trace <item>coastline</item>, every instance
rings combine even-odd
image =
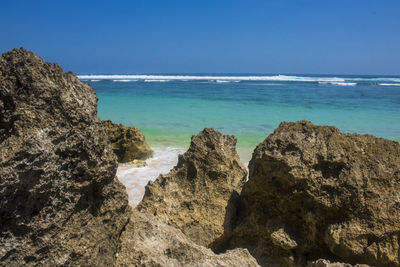
[[[154,151],[154,156],[145,160],[145,166],[139,166],[133,163],[119,163],[116,175],[121,183],[123,183],[126,189],[129,199],[129,204],[134,207],[142,200],[144,193],[144,189],[148,182],[153,181],[161,174],[166,174],[177,165],[179,154],[183,154],[188,149],[189,145],[186,147],[176,145],[173,148],[170,141],[168,145],[160,146],[154,146],[155,142],[146,136],[146,140]],[[247,168],[253,152],[256,146],[250,147],[247,145],[251,142],[244,143],[248,146],[241,145],[238,141],[237,148],[237,152],[241,162]],[[190,137],[188,141],[190,144]]]
[[[111,266],[135,266],[152,264],[164,266],[279,266],[331,266],[329,261],[336,261],[367,264],[371,266],[398,266],[400,261],[398,253],[399,227],[399,189],[400,143],[371,135],[343,133],[335,126],[316,125],[309,121],[283,122],[266,138],[254,148],[247,170],[241,161],[250,154],[255,137],[237,135],[238,139],[212,128],[205,128],[190,139],[185,134],[170,133],[171,139],[155,131],[149,138],[155,154],[137,127],[128,127],[108,121],[100,121],[97,110],[97,97],[94,90],[71,73],[64,73],[58,65],[47,63],[30,51],[15,49],[0,56],[0,72],[7,74],[0,78],[2,102],[13,103],[0,110],[4,129],[0,145],[2,186],[1,219],[5,231],[0,240],[3,245],[0,256],[6,265],[14,266],[31,265],[68,266],[72,265]],[[146,158],[152,155],[142,168],[116,162],[134,162],[142,167]],[[128,185],[129,198],[120,180]],[[240,159],[235,145],[244,156]],[[142,188],[147,185],[141,202]],[[335,266],[353,266],[344,263]],[[184,147],[190,141],[190,148]]]
[[[154,151],[153,157],[146,159],[146,166],[138,166],[132,163],[119,163],[117,171],[117,178],[123,183],[126,188],[129,200],[129,204],[134,207],[142,200],[145,187],[149,181],[154,181],[161,174],[165,174],[175,167],[178,161],[178,155],[183,153],[189,148],[191,137],[197,134],[164,131],[145,128],[141,130],[145,136],[146,140]],[[261,143],[269,134],[265,136],[249,135],[243,135],[235,136],[237,139],[236,150],[243,165],[247,168],[253,153],[257,145]],[[386,139],[400,143],[400,139],[391,138]]]

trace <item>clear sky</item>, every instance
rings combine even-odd
[[[195,1],[185,0],[97,1],[18,1],[0,0],[0,52],[22,46],[37,53],[47,61],[58,62],[64,69],[83,74],[107,74],[164,73],[235,73],[370,74],[400,75],[400,0],[266,0],[262,1],[250,0],[201,0]]]

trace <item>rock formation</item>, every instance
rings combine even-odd
[[[256,261],[249,253],[246,249],[237,248],[217,256],[212,250],[196,244],[185,235],[180,230],[161,221],[155,216],[151,214],[135,211],[121,237],[121,250],[117,256],[116,266],[120,267],[137,266],[200,266],[204,267],[225,266],[233,266],[254,267],[259,266]]]
[[[162,221],[179,229],[196,243],[202,245],[207,246],[223,234],[225,228],[230,228],[230,219],[235,213],[235,202],[245,181],[247,173],[245,167],[241,164],[235,148],[236,138],[232,136],[226,136],[212,129],[204,129],[199,135],[192,137],[190,147],[186,153],[180,155],[177,166],[166,175],[160,175],[155,182],[151,182],[146,186],[144,198],[137,208],[141,211],[156,215]]]
[[[353,264],[362,263],[377,266],[399,266],[400,200],[400,143],[374,137],[369,135],[343,134],[336,127],[316,126],[306,120],[295,123],[283,123],[264,141],[255,150],[249,165],[249,180],[242,190],[241,201],[235,229],[226,233],[217,246],[220,250],[236,247],[247,247],[250,252],[264,266],[282,265],[280,266],[304,265],[308,262],[320,258]]]
[[[152,156],[153,152],[148,144],[145,139],[145,137],[141,131],[136,127],[131,127],[125,126],[121,124],[116,124],[108,120],[106,121],[102,121],[103,125],[106,129],[114,152],[117,156],[118,162],[123,163],[130,162],[134,160],[143,160],[148,158]]]
[[[0,56],[0,255],[0,265],[9,266],[110,266],[114,265],[116,253],[119,247],[119,237],[128,221],[130,210],[125,189],[115,178],[117,163],[108,140],[106,132],[97,116],[97,98],[93,90],[89,85],[81,83],[73,73],[64,73],[58,65],[47,63],[30,51],[15,49]]]
[[[311,262],[307,264],[307,267],[369,267],[369,265],[363,264],[359,264],[353,265],[346,263],[335,262],[331,262],[327,260],[322,259],[318,259],[318,260]]]
[[[249,181],[244,185],[247,173],[235,150],[236,139],[211,129],[205,129],[192,139],[189,150],[179,157],[178,165],[166,175],[160,175],[155,182],[149,182],[143,201],[131,212],[125,189],[115,178],[117,163],[109,138],[113,141],[115,151],[121,161],[144,158],[152,153],[143,136],[136,128],[116,125],[109,121],[101,122],[97,116],[97,99],[93,89],[71,73],[64,73],[59,66],[46,63],[34,53],[21,49],[15,49],[0,56],[0,266],[258,266],[257,261],[264,266],[299,266],[322,267],[379,266],[399,266],[400,200],[400,143],[365,135],[340,133],[336,127],[316,126],[309,122],[283,123],[263,142],[256,147],[249,165]],[[223,253],[217,255],[206,246]]]
[[[235,203],[245,180],[247,172],[240,162],[235,149],[236,139],[232,136],[226,136],[212,129],[204,129],[199,135],[193,136],[189,150],[180,156],[177,166],[166,175],[160,175],[155,182],[148,182],[144,198],[132,216],[129,223],[121,236],[121,249],[117,257],[117,266],[259,266],[256,261],[246,249],[236,248],[225,253],[217,255],[209,249],[203,246],[211,243],[223,233],[224,227],[228,227],[230,219],[235,213]]]

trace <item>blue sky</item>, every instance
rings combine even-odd
[[[375,74],[400,75],[400,0],[377,0],[373,1],[343,0],[285,0],[257,1],[253,0],[231,1],[206,0],[198,1],[179,0],[161,1],[16,1],[1,0],[0,4],[2,29],[0,40],[0,52],[22,46],[37,53],[47,61],[58,62],[64,69],[83,74],[95,73],[99,74],[170,73],[280,73]]]

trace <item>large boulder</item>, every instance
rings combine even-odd
[[[283,123],[264,141],[255,150],[249,165],[249,180],[243,188],[241,197],[242,201],[239,211],[235,231],[226,233],[218,248],[247,247],[251,253],[263,266],[274,265],[305,265],[307,261],[323,258],[332,261],[339,261],[353,264],[362,263],[377,266],[399,266],[400,200],[400,147],[399,143],[367,135],[351,134],[342,134],[336,127],[316,126],[306,120],[295,123]]]
[[[225,229],[230,227],[231,218],[236,214],[235,204],[246,178],[247,171],[240,161],[235,148],[236,140],[234,136],[224,135],[212,129],[205,129],[196,136],[193,136],[188,151],[179,156],[178,163],[167,175],[160,175],[154,182],[150,181],[146,187],[144,198],[138,207],[139,211],[155,215],[162,221],[179,229],[197,244],[207,246],[223,234]]]
[[[130,216],[130,210],[125,189],[115,178],[117,163],[108,140],[108,136],[97,115],[97,98],[92,88],[87,84],[81,83],[73,73],[64,73],[58,65],[47,63],[32,52],[21,49],[15,49],[0,56],[0,252],[0,265],[9,266],[113,266],[119,246],[119,238]]]
[[[126,163],[135,160],[143,160],[148,158],[153,155],[153,151],[147,143],[143,134],[137,127],[133,127],[125,126],[121,124],[116,124],[109,120],[105,120],[107,121],[102,121],[103,125],[106,129],[114,152],[118,158],[118,162],[122,163]]]

